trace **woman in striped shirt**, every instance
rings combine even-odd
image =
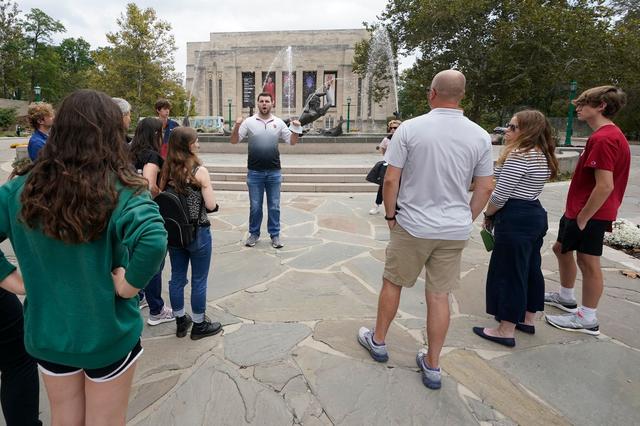
[[[534,323],[535,313],[544,308],[544,278],[541,271],[541,256],[540,252],[547,229],[547,214],[538,200],[546,181],[556,176],[558,169],[558,164],[555,154],[554,130],[544,115],[537,110],[525,110],[515,114],[509,122],[505,135],[506,145],[497,162],[495,170],[496,185],[485,213],[485,228],[494,232],[495,243],[490,262],[486,285],[486,312],[496,318],[501,324],[496,328],[473,327],[473,331],[481,337],[509,347],[515,346],[515,329],[531,334],[535,333]]]

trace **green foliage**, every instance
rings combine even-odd
[[[419,54],[420,60],[402,75],[401,110],[405,116],[426,111],[426,91],[434,74],[442,69],[457,68],[467,76],[467,93],[463,107],[472,119],[486,122],[487,126],[497,125],[518,108],[535,107],[548,114],[566,114],[569,94],[568,82],[578,80],[579,91],[596,85],[617,84],[630,94],[640,92],[637,66],[640,61],[640,8],[637,1],[576,0],[571,2],[556,0],[390,0],[381,17],[400,51]],[[619,121],[628,132],[638,131],[639,106],[634,95]],[[366,54],[356,51],[355,70],[362,64]]]
[[[25,17],[23,26],[25,33],[25,40],[28,47],[29,57],[25,62],[25,69],[28,74],[31,88],[37,85],[41,86],[43,99],[50,100],[55,100],[62,96],[62,77],[59,71],[61,61],[57,51],[52,44],[52,35],[66,31],[61,22],[52,18],[40,9],[34,7]]]
[[[176,50],[174,38],[170,32],[171,28],[170,24],[157,18],[155,11],[151,8],[141,9],[131,2],[126,7],[126,12],[116,21],[119,28],[117,32],[106,34],[109,45],[94,52],[93,59],[97,65],[92,74],[91,81],[93,86],[112,95],[126,99],[131,103],[134,122],[141,116],[155,115],[154,105],[157,98],[168,98],[173,105],[172,115],[176,116],[183,113],[186,94],[181,84],[180,75],[175,72],[173,54]]]
[[[4,0],[0,2],[0,96],[6,98],[19,98],[20,93],[24,90],[26,83],[22,69],[22,63],[26,50],[26,44],[22,30],[22,22],[19,16],[20,11],[15,3]]]
[[[5,129],[12,125],[16,123],[17,116],[15,108],[0,108],[0,129]]]

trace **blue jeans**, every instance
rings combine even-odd
[[[164,259],[159,271],[153,276],[144,290],[144,296],[146,299],[149,306],[150,314],[154,315],[158,315],[162,310],[164,306],[164,302],[161,296],[162,288],[162,271],[164,267]]]
[[[247,179],[247,184],[249,192],[250,205],[249,228],[250,234],[259,236],[263,213],[263,199],[265,191],[267,196],[268,218],[267,228],[271,237],[279,236],[280,232],[280,191],[282,179],[281,172],[279,169],[259,171],[248,170]]]
[[[207,283],[212,251],[212,237],[209,227],[198,227],[196,238],[187,248],[175,248],[169,247],[169,253],[171,265],[171,278],[169,282],[169,293],[171,303],[175,316],[184,316],[184,288],[188,282],[186,273],[191,262],[191,305],[194,322],[202,322],[206,309],[206,299]]]

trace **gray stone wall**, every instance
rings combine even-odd
[[[365,81],[361,81],[359,90],[359,77],[352,72],[355,43],[370,36],[365,29],[347,29],[341,30],[278,31],[231,33],[211,33],[209,41],[187,43],[186,87],[196,98],[196,111],[198,115],[221,115],[227,120],[234,120],[239,114],[248,115],[250,110],[242,105],[243,92],[242,73],[251,72],[255,75],[254,91],[256,95],[262,90],[262,74],[270,70],[275,73],[276,102],[275,114],[283,118],[300,115],[304,107],[303,88],[303,72],[316,72],[316,88],[323,84],[325,72],[337,72],[336,107],[330,109],[326,116],[314,124],[319,128],[331,128],[341,115],[346,120],[349,114],[351,130],[369,130],[382,127],[394,110],[395,99],[389,99],[380,105],[372,104],[370,116]],[[290,46],[292,50],[292,71],[295,75],[295,107],[283,106],[283,73],[288,72],[285,50]]]

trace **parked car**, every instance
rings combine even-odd
[[[194,116],[189,118],[190,127],[194,128],[198,133],[214,133],[223,134],[223,127],[224,121],[223,117],[219,116]]]

